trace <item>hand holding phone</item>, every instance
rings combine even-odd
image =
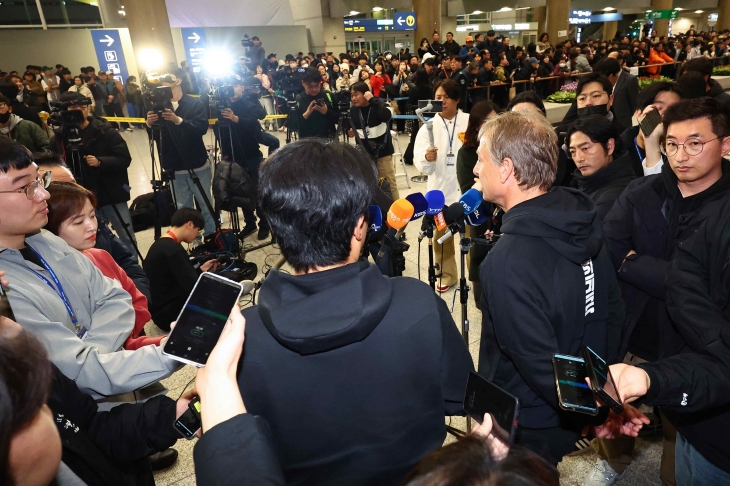
[[[618,393],[618,389],[607,364],[602,358],[589,347],[584,345],[583,348],[583,354],[586,364],[587,374],[591,388],[595,396],[599,398],[604,404],[608,406],[617,414],[623,414],[624,408],[621,399]]]
[[[573,356],[558,354],[553,355],[553,365],[558,396],[558,402],[560,407],[565,410],[570,411],[584,413],[594,416],[598,414],[598,407],[592,391],[587,381],[587,374],[585,362],[583,358]]]
[[[182,412],[178,411],[177,417],[173,425],[183,438],[190,440],[201,435],[201,403],[199,397],[195,396],[195,391],[191,390],[178,401],[178,406],[182,403],[187,403],[187,407]]]
[[[489,416],[492,424],[488,433],[494,436],[505,444],[513,444],[516,436],[520,404],[518,399],[475,372],[470,372],[467,384],[463,407],[466,413],[479,423],[483,423],[485,416]]]
[[[641,120],[639,124],[644,137],[649,137],[653,133],[656,128],[662,121],[662,117],[659,113],[656,108],[652,107],[651,111],[648,111]]]

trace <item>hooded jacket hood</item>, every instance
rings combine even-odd
[[[561,187],[554,187],[545,194],[516,205],[503,216],[502,233],[537,237],[542,239],[564,257],[573,263],[580,264],[597,255],[602,246],[601,224],[596,212],[595,205],[589,196],[573,188]]]
[[[582,176],[579,170],[574,171],[573,177],[579,189],[582,191],[590,194],[607,185],[611,184],[617,180],[625,178],[631,179],[635,178],[629,153],[625,151],[620,153],[607,165],[590,176]]]
[[[18,116],[19,115],[13,114],[11,113],[9,120],[10,123],[6,129],[7,132],[12,132],[16,127],[23,119]]]
[[[330,270],[295,276],[272,269],[263,284],[259,301],[259,314],[264,324],[274,338],[283,346],[302,355],[318,353],[342,347],[363,340],[376,328],[388,311],[392,296],[391,280],[382,275],[376,266],[363,261]],[[321,313],[323,308],[330,309],[326,314]]]

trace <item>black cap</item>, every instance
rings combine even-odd
[[[267,57],[267,59],[276,58],[277,55],[274,53],[270,53]]]
[[[295,59],[294,55],[290,54],[288,54],[285,56],[285,60],[288,61],[290,61],[295,60]]]

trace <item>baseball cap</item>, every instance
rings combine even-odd
[[[270,53],[267,57],[267,59],[271,59],[273,57],[274,59],[277,55],[274,53]]]
[[[42,70],[40,71],[53,70],[53,68],[49,66],[44,66],[40,69]]]
[[[426,62],[428,60],[434,58],[434,55],[431,53],[428,53],[424,54],[421,60],[421,62],[422,64]]]
[[[422,61],[422,65],[436,66],[436,60],[432,56],[428,58],[426,58]]]
[[[349,64],[345,63],[342,63],[340,66],[340,70],[343,71],[348,71],[348,74],[350,69]]]
[[[295,56],[291,54],[287,54],[285,57],[286,61],[290,61],[295,59]]]
[[[278,66],[284,66],[286,64],[284,60],[279,60],[278,62]]]
[[[528,59],[528,63],[532,64],[533,63],[539,63],[540,61],[536,58],[534,57],[532,57]]]
[[[465,42],[473,42],[474,40],[475,39],[471,36],[466,36]]]

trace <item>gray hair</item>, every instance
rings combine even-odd
[[[527,111],[506,112],[499,116],[484,123],[479,131],[479,139],[484,145],[489,156],[494,164],[499,166],[505,158],[510,158],[513,162],[516,180],[521,188],[526,189],[537,187],[545,191],[549,190],[554,183],[557,171],[558,154],[557,137],[554,129],[543,115]]]

